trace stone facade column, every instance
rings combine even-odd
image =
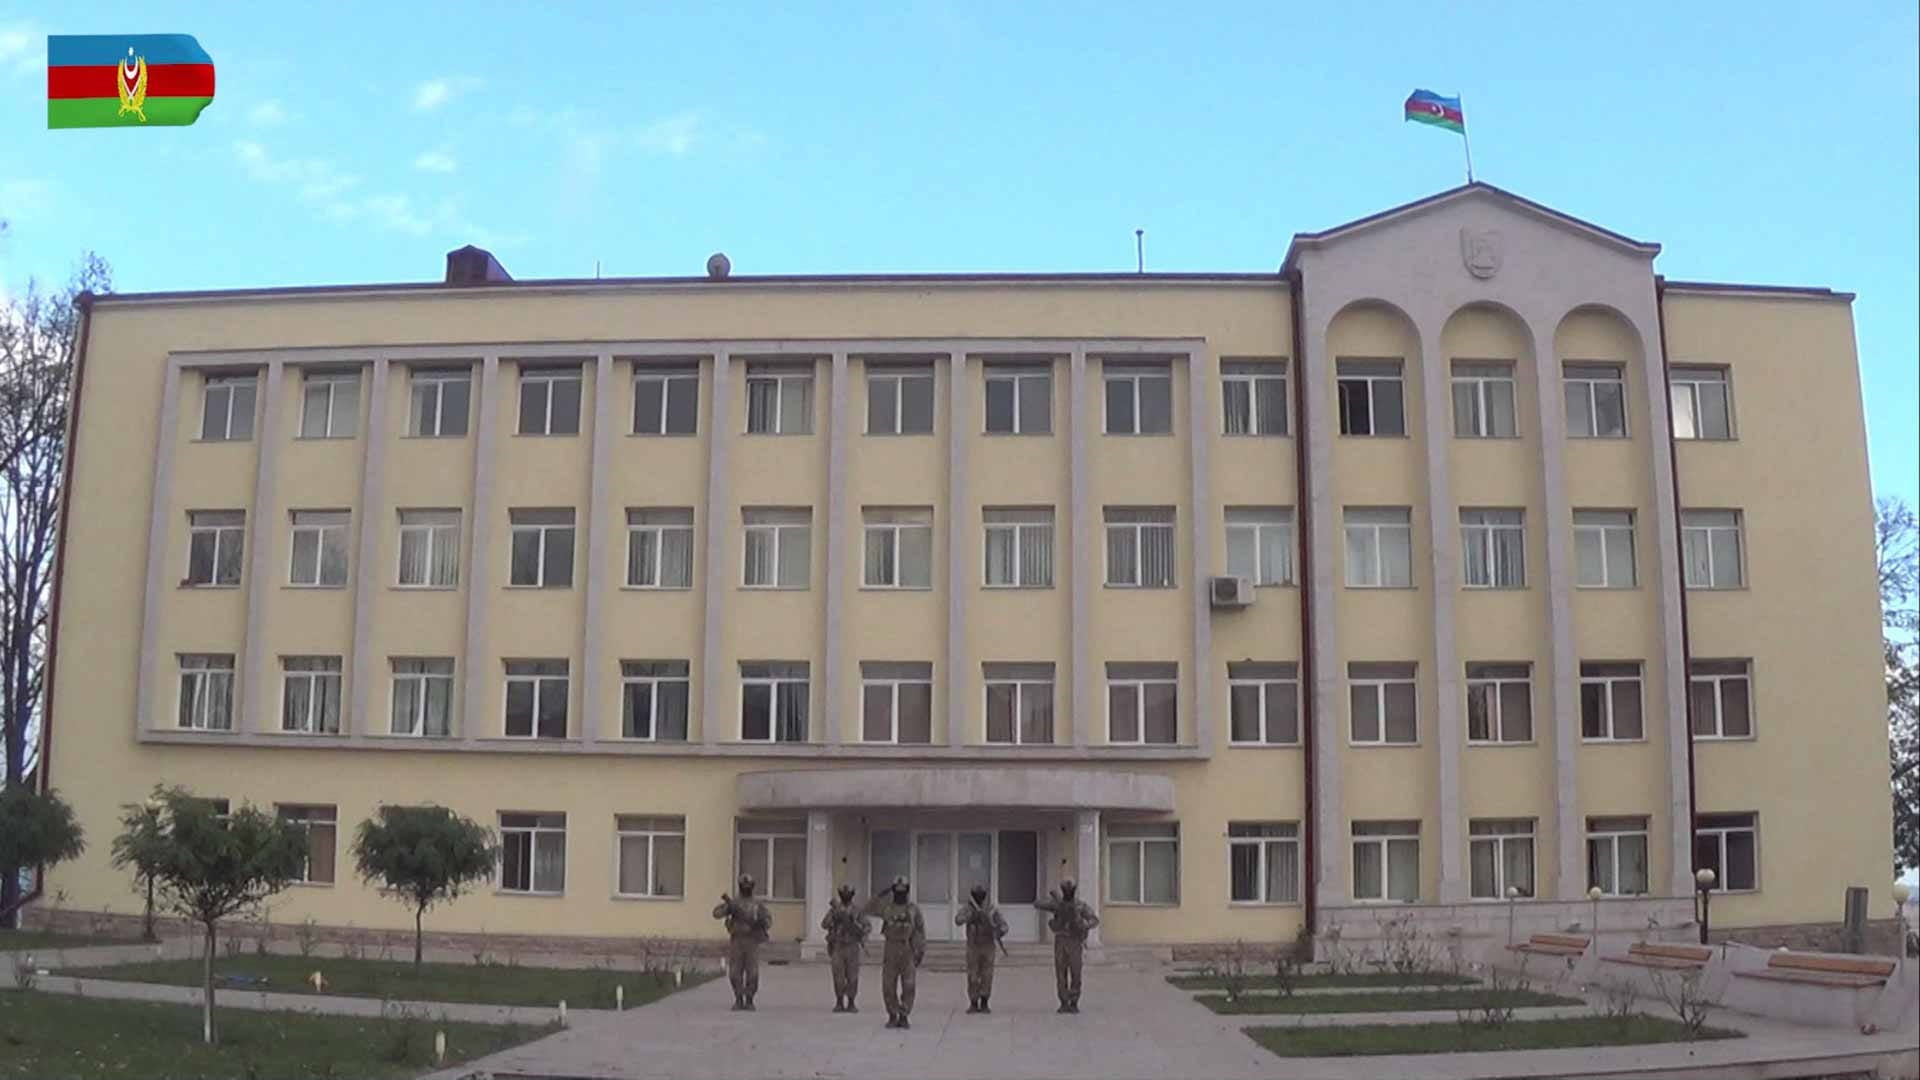
[[[727,527],[734,515],[730,492],[729,456],[733,439],[732,382],[729,353],[717,350],[712,359],[708,427],[708,470],[706,500],[700,523],[703,533],[703,553],[700,572],[704,611],[701,654],[699,661],[701,684],[699,707],[701,741],[710,748],[720,742],[724,723],[719,704],[726,700],[727,672],[722,650],[724,616],[728,592],[729,571],[737,564],[728,557],[726,539],[732,531]]]
[[[1438,786],[1439,903],[1455,903],[1467,898],[1460,779],[1463,736],[1463,672],[1457,646],[1455,602],[1459,585],[1459,517],[1451,489],[1452,394],[1449,362],[1441,347],[1439,324],[1419,327],[1420,356],[1407,359],[1418,366],[1422,378],[1424,446],[1427,485],[1431,576],[1427,586],[1431,599],[1435,665],[1436,705],[1430,731],[1438,752]]]
[[[1065,397],[1069,431],[1069,546],[1062,547],[1056,534],[1055,551],[1071,550],[1068,586],[1070,597],[1071,653],[1067,679],[1067,708],[1063,711],[1071,730],[1070,744],[1079,749],[1089,745],[1088,726],[1100,712],[1095,705],[1100,699],[1091,650],[1091,601],[1100,585],[1095,573],[1100,564],[1097,528],[1090,490],[1090,395],[1085,348],[1076,344],[1070,353],[1068,391]]]
[[[846,683],[843,620],[847,582],[846,565],[859,546],[848,542],[847,464],[849,377],[849,356],[843,349],[832,353],[828,389],[828,438],[827,487],[824,528],[825,576],[823,704],[824,742],[830,746],[841,745],[846,719]],[[819,733],[809,733],[812,739],[822,739]]]
[[[813,810],[807,814],[807,878],[806,923],[803,956],[817,956],[824,952],[827,938],[820,924],[825,916],[835,885],[832,879],[833,857],[832,815],[822,810]]]
[[[284,583],[275,576],[276,555],[273,540],[279,517],[278,503],[274,496],[277,486],[277,466],[281,441],[281,417],[286,408],[280,397],[285,364],[277,359],[267,362],[258,396],[259,417],[256,426],[256,472],[250,512],[247,522],[247,558],[244,643],[240,662],[240,718],[234,730],[247,733],[273,731],[272,708],[280,696],[271,690],[269,654],[265,639],[268,599]]]
[[[947,369],[948,417],[948,491],[946,503],[947,570],[945,588],[947,602],[945,683],[946,742],[953,747],[965,745],[971,717],[976,714],[970,705],[971,661],[967,645],[967,601],[977,584],[972,560],[968,559],[968,531],[974,527],[969,489],[970,395],[965,351],[951,352]]]
[[[1555,350],[1554,325],[1530,321],[1529,329],[1534,356],[1541,462],[1543,522],[1529,524],[1529,530],[1544,529],[1550,660],[1541,680],[1553,705],[1549,716],[1556,782],[1555,835],[1555,895],[1562,900],[1584,900],[1586,885],[1583,826],[1578,795],[1580,734],[1577,668],[1572,626],[1571,513],[1565,479],[1565,410],[1560,360]],[[1538,883],[1542,896],[1546,895],[1543,881]]]
[[[605,719],[602,688],[609,661],[602,621],[606,594],[619,587],[619,579],[609,581],[609,546],[617,532],[613,508],[607,506],[611,452],[619,415],[616,405],[620,398],[615,391],[615,363],[612,354],[602,353],[595,359],[592,433],[585,552],[586,565],[580,682],[580,722],[574,735],[589,746],[600,740]]]
[[[1074,826],[1076,844],[1075,875],[1078,897],[1099,913],[1102,894],[1100,854],[1101,838],[1101,812],[1097,810],[1075,811]],[[1098,947],[1102,944],[1102,929],[1096,926],[1089,934],[1087,946]]]
[[[386,409],[390,363],[385,357],[377,357],[369,367],[367,378],[363,468],[358,506],[356,555],[351,570],[354,587],[352,652],[347,687],[350,696],[349,713],[346,729],[351,742],[362,742],[369,728],[375,684],[374,621],[384,576],[379,567],[380,540],[388,522],[394,520],[387,512],[384,495],[385,464],[387,448]]]
[[[184,368],[178,360],[169,358],[164,375],[153,464],[152,500],[150,509],[137,688],[135,707],[137,732],[143,735],[163,725],[154,705],[159,702],[177,699],[177,693],[163,693],[158,639],[164,598],[168,595],[168,544],[177,520],[172,504],[173,475],[180,437],[180,392]]]
[[[471,429],[475,439],[470,541],[465,580],[468,599],[459,738],[469,745],[480,737],[482,725],[490,714],[489,672],[493,670],[490,652],[489,608],[492,592],[490,568],[493,562],[490,541],[496,511],[494,485],[497,430],[499,357],[488,353],[479,364],[479,383]],[[505,734],[491,729],[489,735]]]

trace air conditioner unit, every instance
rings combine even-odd
[[[1251,605],[1254,599],[1254,595],[1251,581],[1245,576],[1215,576],[1210,579],[1210,593],[1211,605],[1215,608],[1239,608]]]

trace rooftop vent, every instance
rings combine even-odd
[[[731,264],[729,258],[723,253],[717,252],[707,259],[706,270],[709,278],[715,280],[725,280],[731,273]]]
[[[449,285],[470,285],[505,282],[513,279],[490,252],[475,246],[469,245],[447,253],[445,283]]]

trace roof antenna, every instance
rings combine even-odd
[[[1144,274],[1144,230],[1140,228],[1135,228],[1136,244],[1137,273]]]
[[[601,278],[601,265],[600,260],[596,259],[595,266],[595,279],[598,280]]]

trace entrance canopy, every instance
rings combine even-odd
[[[742,773],[737,780],[737,801],[743,811],[882,808],[1084,810],[1171,812],[1174,807],[1174,789],[1171,777],[1145,772],[1011,766],[885,767],[794,769]]]

